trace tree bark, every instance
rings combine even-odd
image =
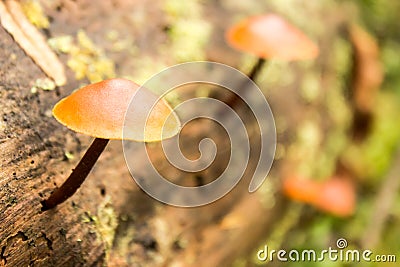
[[[57,91],[47,91],[40,90],[35,94],[31,93],[31,87],[36,79],[45,77],[41,71],[0,26],[0,110],[1,114],[0,129],[0,242],[0,266],[100,266],[105,260],[105,247],[100,234],[93,222],[82,223],[90,209],[86,203],[81,203],[71,206],[71,202],[61,208],[46,212],[41,212],[41,201],[65,178],[71,167],[64,154],[66,147],[62,144],[68,144],[72,150],[73,136],[64,129],[49,115],[49,111],[59,97]]]
[[[0,262],[0,266],[214,266],[231,266],[239,258],[254,258],[254,249],[267,238],[287,209],[287,202],[280,192],[280,178],[284,175],[282,169],[292,170],[292,163],[282,160],[274,163],[271,177],[266,182],[270,191],[248,194],[249,177],[258,157],[252,154],[246,177],[228,195],[213,203],[199,208],[176,208],[159,203],[141,191],[136,185],[127,169],[120,142],[110,142],[89,176],[75,195],[54,209],[42,213],[40,203],[65,181],[89,144],[91,138],[72,132],[52,118],[51,109],[57,101],[80,86],[69,69],[66,86],[50,91],[30,92],[35,80],[46,76],[0,26]],[[45,13],[53,19],[48,32],[55,35],[71,34],[74,38],[78,29],[83,29],[101,45],[118,65],[118,74],[125,77],[141,70],[140,59],[146,64],[151,59],[172,65],[176,62],[171,57],[168,45],[173,42],[166,30],[169,22],[163,10],[162,1],[119,1],[66,1],[58,0],[48,7]],[[282,147],[289,144],[299,123],[315,118],[311,111],[322,114],[316,121],[321,124],[322,131],[328,131],[332,125],[322,100],[325,89],[336,83],[337,77],[332,61],[332,45],[341,23],[335,11],[321,12],[319,20],[328,19],[330,23],[321,39],[321,55],[316,64],[322,70],[316,74],[322,95],[311,103],[300,100],[299,90],[305,70],[295,64],[288,65],[294,82],[273,89],[261,86],[268,94],[268,100],[275,114],[284,119],[287,127],[279,133],[278,139]],[[207,59],[238,66],[242,54],[229,49],[223,39],[223,32],[233,20],[235,10],[223,9],[220,4],[206,4],[203,21],[211,22],[214,30],[206,48]],[[229,155],[225,153],[217,155],[215,167],[197,174],[178,172],[166,165],[159,146],[153,147],[154,163],[163,172],[175,175],[177,183],[183,183],[187,186],[210,182],[220,174]],[[212,135],[217,144],[227,146],[227,137],[218,133],[221,129],[206,122],[189,124],[181,140],[188,156],[197,156],[197,140]],[[126,51],[118,51],[106,37],[110,31],[119,32],[122,42],[117,44],[130,43]],[[250,112],[243,107],[236,110],[245,118]],[[251,145],[257,149],[257,138],[252,138]],[[129,49],[136,45],[133,57]],[[66,63],[66,57],[62,54],[61,59]],[[65,154],[73,154],[72,159]]]

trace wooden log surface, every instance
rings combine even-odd
[[[65,180],[90,143],[91,138],[73,132],[56,122],[50,113],[54,103],[80,86],[71,70],[67,70],[67,84],[52,91],[37,90],[34,94],[31,89],[37,79],[47,77],[21,49],[4,29],[0,29],[0,266],[230,266],[240,257],[249,258],[258,244],[272,232],[275,224],[286,212],[286,201],[279,192],[279,179],[282,175],[281,164],[289,168],[287,163],[275,162],[272,174],[270,192],[258,192],[249,196],[247,191],[249,176],[245,179],[227,196],[209,205],[193,209],[172,207],[159,203],[141,191],[133,181],[126,165],[120,142],[112,141],[101,156],[87,180],[73,197],[52,211],[41,212],[40,202]],[[135,70],[139,73],[141,65],[134,65],[132,54],[112,51],[104,32],[116,28],[122,36],[131,36],[137,47],[144,55],[133,54],[143,59],[155,57],[163,58],[164,62],[175,63],[157,44],[172,42],[165,33],[168,24],[159,1],[154,1],[154,5],[149,5],[144,1],[117,1],[114,7],[110,0],[92,7],[92,1],[60,1],[44,6],[52,21],[48,34],[55,36],[65,34],[73,35],[82,28],[109,53],[118,66],[117,73],[127,75]],[[311,105],[286,96],[298,94],[298,84],[301,84],[302,70],[295,65],[292,70],[295,82],[290,86],[285,85],[270,92],[276,113],[283,114],[292,128],[304,116],[300,109],[308,110],[321,108],[322,104]],[[207,50],[208,59],[238,65],[240,57],[238,52],[228,49],[222,38],[222,32],[230,22],[224,19],[228,12],[219,5],[208,6],[207,20],[212,21],[214,27]],[[217,127],[204,122],[191,125],[182,141],[187,147],[209,134],[214,135],[217,143],[225,144],[226,138],[217,134]],[[330,44],[340,22],[335,21],[326,29],[324,57],[317,62],[323,69],[321,76],[321,85],[329,85],[335,77],[327,55],[331,49]],[[226,155],[222,154],[214,169],[199,174],[177,173],[175,182],[192,184],[197,182],[206,183],[221,171],[225,163]],[[154,161],[164,173],[176,173],[170,167],[163,165],[164,157],[159,155],[159,147],[153,147]],[[289,134],[280,132],[279,142],[287,142]],[[332,12],[328,11],[320,15],[333,20]],[[186,152],[191,156],[198,154],[196,147]],[[239,108],[239,113],[246,117],[248,110]],[[252,159],[247,175],[257,163]],[[131,18],[130,10],[136,14],[141,11],[142,15]],[[61,60],[65,65],[68,59],[65,55],[60,55]],[[329,120],[324,118],[322,124],[328,128]],[[252,143],[256,148],[258,144],[255,138]]]
[[[92,224],[81,223],[85,212],[80,206],[72,208],[71,203],[63,209],[42,213],[40,201],[54,188],[54,183],[59,183],[68,172],[70,167],[64,155],[66,147],[60,144],[72,144],[74,137],[63,131],[49,114],[52,106],[58,99],[57,91],[46,92],[41,90],[36,94],[31,94],[32,80],[45,77],[35,64],[24,53],[4,29],[0,28],[1,43],[0,86],[1,127],[0,160],[1,167],[0,180],[1,199],[0,212],[0,248],[1,252],[0,263],[5,266],[23,266],[54,265],[65,266],[70,265],[83,266],[87,263],[104,262],[104,244]]]

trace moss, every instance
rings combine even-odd
[[[110,196],[106,196],[104,200],[100,204],[97,210],[97,214],[95,216],[89,212],[85,212],[81,217],[81,222],[84,223],[90,224],[94,226],[93,230],[90,230],[90,233],[99,233],[100,238],[104,242],[106,251],[106,255],[108,256],[108,252],[112,247],[115,235],[115,232],[118,225],[117,215],[116,215],[111,203],[111,199]],[[81,242],[81,240],[77,238],[77,242]]]
[[[64,154],[67,159],[70,160],[74,159],[75,158],[74,154],[68,151],[67,150]]]
[[[171,0],[167,0],[164,4],[163,8],[166,13],[169,17],[171,19],[179,19],[183,17],[196,17],[196,18],[200,17],[200,15],[202,11],[200,3],[198,0],[192,1]]]
[[[86,34],[83,30],[79,30],[77,36],[78,44],[72,47],[70,53],[70,58],[66,64],[75,72],[76,79],[80,80],[84,78],[88,78],[90,82],[97,82],[109,78],[115,77],[115,69],[114,62],[106,57],[103,51],[94,44]]]
[[[318,126],[316,120],[310,120],[312,119],[304,121],[297,130],[297,135],[295,143],[290,147],[290,151],[291,157],[295,159],[299,162],[295,173],[302,175],[306,177],[313,177],[315,165],[315,160],[318,156],[319,151],[322,140],[322,134],[321,130]]]
[[[48,43],[51,48],[55,51],[59,53],[69,53],[73,47],[73,37],[69,35],[65,35],[63,36],[59,36],[48,39]]]
[[[202,8],[199,1],[187,1],[167,0],[164,5],[164,10],[169,21],[169,28],[168,35],[171,41],[171,49],[173,58],[178,62],[182,62],[200,60],[205,60],[205,45],[207,44],[211,31],[211,24],[202,18]]]
[[[111,198],[108,196],[106,196],[103,202],[99,206],[97,210],[97,215],[95,221],[95,223],[106,245],[106,249],[111,249],[114,240],[116,228],[117,228],[118,224],[117,216],[115,212],[111,203]]]
[[[68,67],[75,73],[75,78],[79,80],[86,78],[91,82],[97,82],[106,79],[115,77],[115,65],[113,61],[106,56],[103,50],[96,46],[83,30],[79,30],[76,37],[68,36],[62,36],[49,39],[48,42],[52,49],[60,53],[65,53],[69,55],[69,58],[67,62]]]
[[[320,94],[320,87],[318,76],[316,73],[310,72],[306,72],[302,80],[300,91],[301,96],[306,102],[311,103],[315,101],[318,97]]]
[[[271,90],[274,88],[280,88],[288,85],[293,83],[295,79],[295,74],[293,70],[294,69],[290,67],[290,63],[285,61],[272,59],[266,62],[265,67],[263,67],[258,77],[258,82],[264,85],[262,90]],[[247,74],[251,71],[246,71]]]
[[[172,43],[172,49],[173,53],[172,56],[179,62],[194,61],[205,60],[205,55],[204,48],[207,43],[210,33],[210,25],[206,22],[200,19],[188,19],[184,18],[178,20],[172,25],[169,33]]]
[[[37,92],[37,89],[41,89],[46,91],[50,91],[55,89],[56,87],[56,85],[53,80],[52,80],[48,78],[40,79],[40,78],[35,81],[35,85],[31,88],[31,92],[33,93]]]
[[[7,199],[6,204],[6,206],[12,206],[18,203],[17,198],[13,196],[9,196]]]
[[[266,181],[262,184],[258,190],[258,193],[260,197],[260,201],[265,209],[270,209],[274,207],[276,202],[276,198],[275,194],[277,190],[278,185],[275,182],[279,180],[272,177],[267,177],[267,181]]]
[[[43,29],[47,29],[49,26],[49,21],[47,17],[44,13],[42,8],[39,2],[34,0],[26,0],[21,2],[21,5],[24,13],[28,20],[34,25],[39,28]]]
[[[357,173],[361,177],[368,178],[378,182],[390,166],[392,162],[393,155],[398,147],[400,138],[400,125],[398,122],[398,114],[400,114],[399,99],[392,93],[381,93],[378,95],[376,107],[380,107],[375,110],[375,122],[373,126],[372,131],[365,142],[360,145],[352,144],[346,149],[345,159]]]
[[[124,54],[137,55],[139,52],[138,47],[133,43],[133,39],[131,36],[125,37],[127,36],[121,36],[119,32],[115,30],[110,30],[105,33],[105,39],[109,41],[111,44],[111,48],[110,48],[112,52],[123,52]]]
[[[255,249],[254,253],[251,253],[252,257],[251,259],[254,264],[260,264],[260,260],[257,257],[257,251],[264,249],[266,244],[271,249],[276,249],[281,247],[283,243],[287,233],[295,226],[299,219],[301,215],[303,205],[296,203],[290,203],[288,208],[279,223],[279,227],[276,227],[275,230],[268,239],[261,243],[259,247]],[[266,262],[270,262],[268,258],[267,261],[261,263],[266,265]]]
[[[324,32],[325,28],[323,23],[318,24],[314,23],[310,23],[310,17],[315,17],[319,14],[324,14],[323,11],[329,9],[329,5],[331,8],[335,8],[336,4],[332,1],[309,1],[305,5],[305,2],[301,0],[271,0],[273,1],[268,1],[268,3],[276,13],[282,14],[286,19],[297,27],[302,30],[308,35],[313,35],[317,36]],[[307,8],[303,7],[306,5]]]

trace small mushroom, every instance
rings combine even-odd
[[[301,31],[279,16],[274,14],[269,14],[265,15],[252,17],[240,22],[229,29],[226,35],[227,42],[233,47],[239,50],[255,54],[260,58],[268,59],[271,58],[276,58],[289,61],[297,60],[314,59],[319,53],[318,47],[305,35]]]
[[[277,59],[289,61],[311,59],[316,58],[319,52],[318,47],[303,33],[281,17],[275,14],[268,14],[250,17],[231,27],[226,33],[225,39],[229,45],[238,50],[251,53],[258,57],[257,63],[253,67],[249,74],[249,78],[254,81],[265,63],[267,59]],[[235,105],[238,98],[234,97],[226,102],[231,107]],[[242,88],[246,88],[246,84]]]
[[[340,177],[332,177],[326,181],[322,184],[320,193],[314,203],[315,206],[322,210],[329,212],[338,216],[349,216],[353,214],[355,210],[356,195],[354,185],[348,180],[344,178]]]
[[[356,200],[355,191],[353,184],[345,178],[335,176],[320,182],[308,179],[304,179],[297,177],[292,177],[285,180],[283,184],[283,193],[290,198],[297,201],[309,204],[319,209],[332,214],[343,217],[348,216],[354,213]]]
[[[288,61],[312,59],[316,58],[319,52],[318,47],[303,33],[281,17],[275,14],[268,14],[264,15],[251,17],[235,25],[228,30],[226,35],[226,39],[229,45],[239,50],[255,54],[259,59],[249,76],[253,81],[258,72],[265,60],[274,58]]]
[[[100,155],[103,151],[110,139],[139,141],[140,142],[154,142],[169,138],[177,134],[180,129],[180,121],[169,105],[163,100],[158,101],[158,96],[143,88],[133,104],[133,113],[131,114],[132,108],[127,112],[133,98],[140,86],[133,82],[125,79],[116,78],[103,81],[83,87],[58,102],[53,109],[53,115],[59,122],[74,131],[95,137],[95,139],[81,160],[66,181],[57,189],[46,200],[42,201],[43,210],[48,210],[63,202],[75,193],[86,178]],[[130,125],[145,125],[144,130],[141,126],[133,127]],[[131,123],[124,123],[126,118]],[[125,130],[124,127],[131,127]],[[153,109],[148,109],[154,105]],[[143,124],[134,124],[136,122]]]

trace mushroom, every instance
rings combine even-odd
[[[353,184],[345,178],[334,176],[325,181],[319,182],[313,180],[296,177],[292,177],[285,180],[283,184],[283,192],[290,198],[294,200],[312,205],[319,209],[341,217],[348,216],[354,213],[355,205],[355,190]]]
[[[100,155],[103,151],[110,139],[127,140],[142,142],[154,142],[169,138],[177,134],[180,129],[180,121],[169,105],[163,100],[158,101],[158,96],[144,88],[139,91],[140,86],[133,82],[125,79],[116,78],[106,80],[83,87],[58,102],[53,109],[53,115],[59,122],[74,131],[95,137],[95,139],[67,180],[46,199],[42,202],[43,210],[48,210],[63,202],[75,193],[86,178]],[[133,104],[133,114],[127,114],[128,108]],[[135,102],[131,104],[132,99],[136,93]],[[126,118],[130,122],[124,124]],[[132,125],[138,126],[126,129]]]
[[[344,178],[340,177],[333,177],[322,183],[321,187],[320,192],[315,200],[313,204],[320,209],[329,212],[338,216],[349,216],[353,214],[355,209],[355,204],[356,198],[354,185],[348,180]]]
[[[289,61],[298,60],[313,59],[317,57],[319,50],[317,46],[305,35],[298,29],[276,14],[267,14],[248,18],[231,27],[226,34],[226,39],[229,45],[239,50],[251,53],[258,56],[258,60],[249,75],[249,79],[254,80],[265,62],[265,59],[270,59],[274,58]]]

